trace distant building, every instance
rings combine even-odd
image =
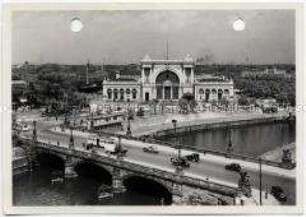
[[[27,82],[23,80],[12,80],[11,85],[12,83],[12,90],[13,94],[19,95],[19,96],[23,95],[26,91],[28,86]]]
[[[220,100],[223,98],[230,98],[233,94],[233,81],[222,77],[202,77],[196,78],[194,74],[195,62],[189,54],[182,60],[153,60],[147,55],[141,62],[141,73],[140,77],[135,76],[123,77],[117,73],[116,75],[116,79],[104,81],[103,86],[103,96],[106,96],[106,100],[113,101],[128,101],[126,100],[135,101],[149,101],[153,99],[164,100],[178,100],[185,93],[189,92],[195,95],[196,100],[204,100],[208,101],[213,100]]]
[[[277,67],[272,67],[274,68],[267,68],[263,70],[258,69],[254,69],[243,71],[242,70],[241,76],[244,77],[255,75],[270,75],[268,74],[280,75],[288,77],[287,74],[286,70],[282,69],[278,69]]]

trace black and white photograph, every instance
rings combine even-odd
[[[243,9],[175,8],[105,9],[28,10],[12,10],[10,20],[11,59],[10,66],[10,91],[5,94],[11,95],[11,123],[6,125],[11,131],[3,137],[11,137],[10,155],[11,171],[11,207],[79,207],[86,206],[103,208],[113,206],[143,207],[152,206],[164,209],[171,207],[195,207],[200,210],[210,207],[270,207],[295,207],[300,204],[297,187],[298,167],[299,159],[296,116],[298,116],[296,55],[297,19],[296,10],[291,8]]]

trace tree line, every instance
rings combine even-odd
[[[234,79],[234,83],[235,87],[241,91],[241,95],[244,99],[245,97],[252,98],[275,98],[278,103],[292,106],[296,106],[296,94],[295,79],[295,75],[289,78],[271,74],[265,75],[250,75],[242,78]]]

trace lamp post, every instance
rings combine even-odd
[[[37,139],[37,123],[34,119],[33,124],[33,141],[35,141],[36,143]]]
[[[260,190],[259,188],[260,192],[260,205],[262,205],[262,160],[260,156],[259,161],[259,186]]]
[[[226,152],[226,157],[229,158],[230,158],[233,151],[232,140],[232,134],[230,129],[227,131],[229,132],[228,143],[227,149]]]
[[[127,127],[126,134],[127,136],[131,136],[131,123],[130,122],[132,118],[131,115],[132,117],[131,111],[129,106],[127,114]]]
[[[177,126],[177,121],[178,120],[174,119],[173,118],[172,123],[174,127],[175,139],[175,144],[178,152],[177,153],[177,158],[180,159],[181,159],[181,151],[179,145],[177,141],[177,132],[176,128]]]
[[[70,136],[69,149],[74,149],[74,140],[73,131],[73,127],[71,127],[70,132]]]

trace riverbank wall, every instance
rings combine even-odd
[[[264,160],[278,162],[282,162],[283,152],[283,150],[289,150],[291,152],[292,156],[292,160],[295,164],[296,160],[296,144],[295,142],[287,145],[281,146],[283,147],[278,147],[261,155],[261,158]]]
[[[223,119],[207,120],[203,120],[203,121],[199,123],[199,121],[192,123],[185,123],[183,122],[179,124],[176,128],[176,133],[179,134],[188,134],[194,131],[206,130],[220,128],[237,128],[242,126],[255,125],[273,123],[282,123],[287,121],[288,116],[284,115],[277,115],[273,116],[258,116],[253,118],[239,119],[240,120],[227,119],[221,118]],[[154,136],[155,138],[159,138],[164,136],[173,135],[175,134],[175,131],[173,127],[171,128],[160,130],[158,130],[149,134],[150,135]]]

